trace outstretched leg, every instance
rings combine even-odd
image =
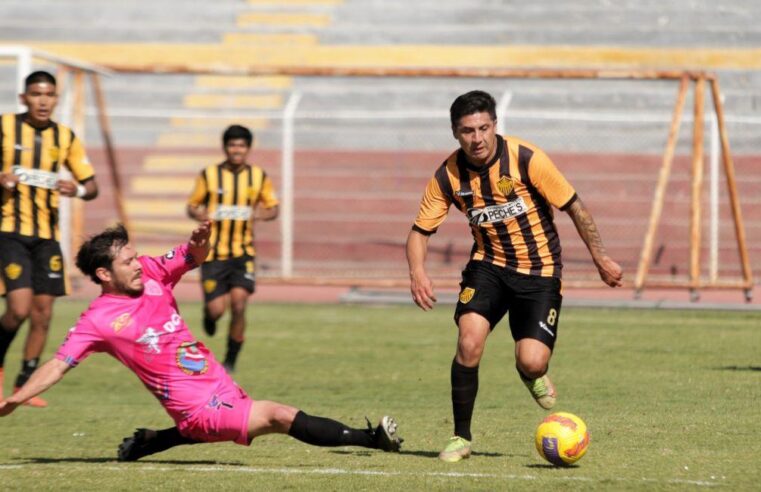
[[[397,424],[392,417],[384,416],[374,429],[368,422],[368,429],[361,429],[351,428],[340,422],[327,418],[309,415],[293,407],[270,401],[253,401],[249,421],[249,439],[272,433],[280,433],[287,434],[301,441],[312,445],[325,447],[346,446],[358,446],[396,452],[400,451],[401,441],[397,434]]]
[[[194,444],[199,442],[181,435],[176,427],[166,429],[157,431],[143,428],[137,429],[135,433],[130,437],[126,437],[119,446],[117,455],[119,461],[135,461],[143,457],[153,454],[158,453],[179,445],[188,444]]]
[[[338,421],[321,417],[311,416],[293,407],[269,401],[252,401],[248,424],[248,442],[261,435],[273,433],[287,434],[303,442],[314,445],[327,447],[344,446],[358,446],[392,452],[399,452],[402,441],[397,434],[397,422],[391,417],[385,415],[374,429],[368,421],[368,429],[359,429],[351,428]],[[211,442],[224,439],[205,439],[197,434],[192,438],[183,436],[177,427],[174,427],[158,431],[140,428],[132,436],[125,438],[118,448],[118,461],[135,461],[143,457],[164,451],[178,445]],[[236,440],[240,445],[246,442]]]

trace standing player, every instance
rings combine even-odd
[[[226,157],[224,162],[205,168],[197,179],[187,206],[187,212],[190,217],[199,221],[212,220],[211,243],[212,247],[208,257],[201,268],[201,280],[205,303],[203,321],[204,331],[211,336],[216,332],[216,322],[223,315],[229,301],[231,314],[226,353],[223,365],[230,372],[234,371],[236,361],[244,340],[246,303],[248,298],[255,290],[255,253],[253,245],[253,222],[274,220],[278,214],[278,203],[271,181],[261,168],[246,162],[252,146],[253,135],[246,127],[232,124],[223,134],[223,146]]]
[[[102,288],[102,293],[80,317],[53,358],[40,368],[16,394],[0,403],[0,417],[9,414],[22,402],[48,389],[60,380],[69,369],[76,366],[92,352],[106,352],[133,371],[158,400],[175,422],[176,426],[159,431],[140,429],[119,446],[118,460],[131,461],[182,444],[229,441],[248,446],[255,437],[271,433],[288,434],[301,441],[318,446],[358,446],[399,452],[401,441],[396,435],[397,423],[390,417],[383,417],[376,428],[354,429],[334,420],[309,415],[293,407],[270,401],[253,400],[238,386],[205,346],[196,340],[181,317],[172,290],[185,272],[204,262],[209,250],[210,222],[200,224],[192,233],[188,244],[178,246],[163,257],[151,258],[138,255],[122,225],[108,229],[84,243],[77,254],[77,267]]]
[[[20,95],[21,102],[27,106],[28,111],[20,114],[4,114],[0,116],[0,211],[0,256],[1,278],[6,290],[6,310],[0,319],[0,398],[2,394],[4,358],[10,345],[24,321],[30,318],[30,328],[24,348],[22,368],[15,382],[15,388],[21,387],[37,367],[45,345],[55,297],[65,295],[67,288],[61,249],[59,244],[58,213],[59,195],[91,200],[97,196],[97,188],[92,167],[87,159],[83,146],[70,129],[50,119],[57,103],[56,79],[45,71],[37,71],[26,77],[24,93]],[[76,181],[59,179],[58,173],[64,167],[68,168]],[[47,403],[38,397],[27,401],[30,406],[44,407]]]
[[[568,213],[591,254],[602,280],[611,287],[621,286],[622,270],[607,254],[593,219],[574,190],[542,150],[520,139],[496,135],[496,104],[491,95],[481,91],[473,91],[457,97],[450,109],[452,131],[460,146],[438,169],[425,190],[416,221],[409,234],[406,246],[413,301],[424,310],[432,309],[436,299],[424,266],[429,238],[445,219],[451,204],[466,215],[475,241],[470,260],[462,274],[461,290],[454,317],[459,333],[456,353],[451,368],[452,403],[454,419],[454,435],[439,456],[444,461],[455,462],[470,456],[472,439],[470,425],[478,387],[478,368],[488,334],[509,310],[510,330],[515,341],[516,368],[520,377],[540,406],[549,410],[555,403],[556,391],[546,373],[556,338],[561,301],[561,249],[552,211],[553,206]]]

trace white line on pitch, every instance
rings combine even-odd
[[[531,475],[455,472],[427,472],[421,473],[331,468],[319,469],[265,468],[241,466],[163,466],[143,465],[104,466],[98,465],[97,470],[125,471],[128,467],[132,471],[155,471],[164,472],[173,471],[194,472],[198,473],[233,472],[257,474],[310,475],[353,475],[376,476],[415,476],[457,478],[490,478],[506,480],[545,480],[593,482],[606,481],[659,483],[659,482],[710,487],[722,485],[723,483],[700,480],[674,479],[663,480],[648,478],[633,479],[600,477],[596,478],[575,476],[555,477]],[[14,469],[33,468],[37,465],[0,465],[0,471]],[[79,466],[73,466],[69,464],[60,464],[68,470],[91,470],[93,467]],[[52,466],[45,463],[45,467]]]

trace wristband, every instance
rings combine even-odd
[[[79,198],[83,198],[86,194],[87,192],[85,186],[81,184],[77,184],[76,187],[76,194],[75,196]]]

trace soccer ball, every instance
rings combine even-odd
[[[537,450],[542,457],[551,463],[558,466],[566,466],[574,463],[585,455],[590,440],[586,425],[578,416],[565,412],[557,412],[546,417],[539,425],[536,431],[535,442]]]

